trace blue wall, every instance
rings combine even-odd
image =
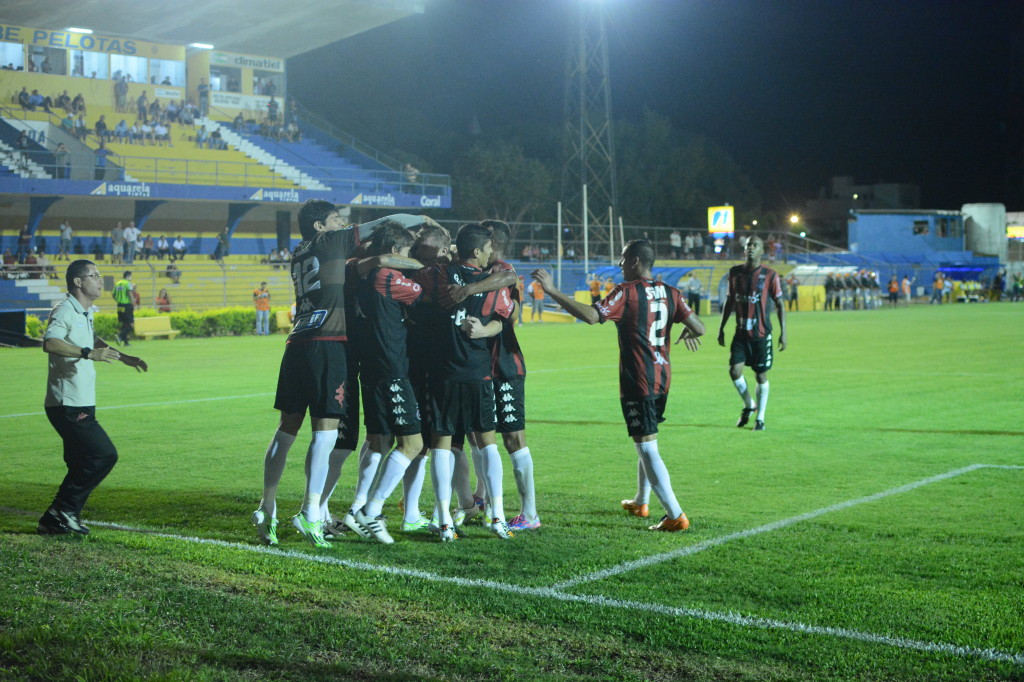
[[[931,212],[872,214],[854,212],[848,231],[850,250],[855,253],[886,253],[895,255],[912,256],[935,251],[962,251],[965,247],[963,217],[952,212],[939,215]],[[915,222],[927,223],[927,232],[915,234]],[[956,236],[940,237],[940,221],[945,221],[947,233]]]

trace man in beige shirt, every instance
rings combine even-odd
[[[69,264],[65,276],[68,294],[52,308],[44,338],[43,349],[48,355],[48,373],[45,409],[48,419],[62,439],[64,460],[68,471],[52,503],[39,521],[37,533],[51,535],[88,534],[89,528],[80,520],[80,514],[90,494],[109,473],[117,460],[117,451],[104,430],[96,420],[95,363],[119,361],[142,372],[149,368],[141,358],[121,353],[95,335],[91,306],[103,293],[102,277],[93,261],[77,260]]]

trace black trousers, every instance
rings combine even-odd
[[[62,439],[64,460],[68,470],[52,505],[62,511],[80,513],[92,491],[102,482],[116,464],[118,457],[116,449],[105,431],[95,418],[95,407],[50,406],[45,408],[48,419]]]

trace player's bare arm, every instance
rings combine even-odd
[[[600,318],[596,309],[591,306],[579,302],[561,292],[555,287],[552,275],[544,269],[537,269],[530,274],[533,279],[540,283],[545,292],[569,314],[582,321],[592,325],[600,322]]]
[[[779,332],[778,351],[784,351],[787,346],[787,338],[785,312],[785,306],[782,297],[773,298],[775,304],[779,323]]]
[[[467,298],[474,295],[496,291],[506,287],[515,286],[517,277],[514,271],[494,273],[479,281],[464,285],[451,284],[446,291],[439,302],[444,308],[452,308],[458,305]]]
[[[725,347],[725,328],[730,315],[731,315],[733,308],[733,299],[730,291],[723,308],[722,317],[718,337],[718,344]]]
[[[470,339],[489,338],[495,336],[500,333],[503,327],[503,323],[501,319],[497,319],[493,320],[486,325],[482,324],[478,317],[467,316],[461,325],[461,329]]]
[[[676,342],[677,346],[681,341],[692,352],[696,352],[699,348],[701,344],[700,337],[703,336],[706,330],[704,324],[695,313],[689,316],[683,323],[684,328]]]
[[[356,271],[359,277],[364,278],[374,269],[382,267],[397,270],[418,270],[425,267],[421,262],[415,259],[391,254],[386,254],[360,259],[356,265]]]

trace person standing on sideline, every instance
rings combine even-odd
[[[894,310],[897,306],[900,290],[900,285],[895,274],[891,278],[887,288],[890,305]]]
[[[628,242],[624,248],[619,263],[625,281],[614,288],[609,296],[589,306],[576,301],[555,288],[552,275],[544,270],[535,270],[532,275],[555,301],[576,318],[591,325],[612,320],[617,326],[620,355],[620,401],[629,436],[633,439],[638,457],[638,492],[632,500],[623,500],[620,505],[630,513],[641,518],[648,516],[648,498],[652,487],[666,512],[660,522],[649,528],[654,531],[672,532],[685,531],[689,526],[689,521],[678,502],[672,488],[669,473],[661,457],[657,442],[658,424],[663,422],[671,378],[668,341],[673,323],[682,323],[685,328],[676,343],[683,341],[689,350],[696,352],[705,329],[703,323],[683,300],[680,292],[670,285],[653,281],[651,275],[655,260],[654,247],[644,239]]]
[[[124,247],[124,229],[120,220],[110,233],[111,245],[111,255],[113,264],[119,264],[123,261]]]
[[[695,275],[692,269],[688,274],[687,278],[683,283],[686,293],[688,306],[695,312],[699,313],[702,287],[700,280]]]
[[[116,283],[112,295],[117,305],[117,315],[120,329],[116,337],[119,342],[126,346],[130,345],[128,339],[133,330],[134,324],[134,285],[131,280],[132,275],[131,271],[125,271],[121,279]]]
[[[102,277],[91,260],[75,260],[68,266],[65,276],[68,294],[52,308],[44,336],[43,349],[48,355],[48,373],[45,410],[48,419],[63,441],[63,453],[67,473],[52,503],[39,520],[37,532],[44,535],[89,534],[89,528],[82,522],[80,515],[90,494],[111,471],[117,460],[117,450],[95,416],[96,394],[96,362],[120,362],[141,372],[149,368],[140,358],[121,353],[108,345],[94,333],[92,305],[103,293]]]
[[[62,256],[64,260],[69,261],[72,248],[73,231],[68,220],[66,218],[61,224],[59,228],[59,248],[58,258],[59,260]]]
[[[138,246],[138,242],[142,232],[135,226],[133,219],[123,231],[124,251],[124,260],[125,264],[133,264],[135,255]]]
[[[538,321],[543,323],[543,310],[544,292],[543,288],[538,282],[534,281],[529,286],[531,309],[531,314],[530,318],[531,322]]]
[[[261,282],[259,289],[253,290],[253,299],[256,311],[256,335],[269,335],[269,313],[271,305],[271,295],[267,288],[267,282]]]
[[[756,412],[755,431],[765,430],[764,420],[769,391],[767,373],[773,363],[772,330],[768,304],[769,298],[774,302],[780,326],[778,351],[785,351],[787,344],[785,309],[780,280],[776,271],[761,265],[765,245],[760,237],[754,236],[748,240],[744,250],[746,257],[745,263],[731,268],[728,275],[728,292],[722,316],[718,339],[719,345],[725,347],[725,327],[730,315],[735,311],[737,324],[730,349],[730,376],[745,406],[736,425],[739,429],[747,424],[752,413]],[[750,366],[757,376],[756,402],[751,398],[743,373],[744,365]]]
[[[795,275],[791,273],[785,280],[788,286],[788,310],[799,310],[798,301],[798,291],[800,283],[799,279]]]

